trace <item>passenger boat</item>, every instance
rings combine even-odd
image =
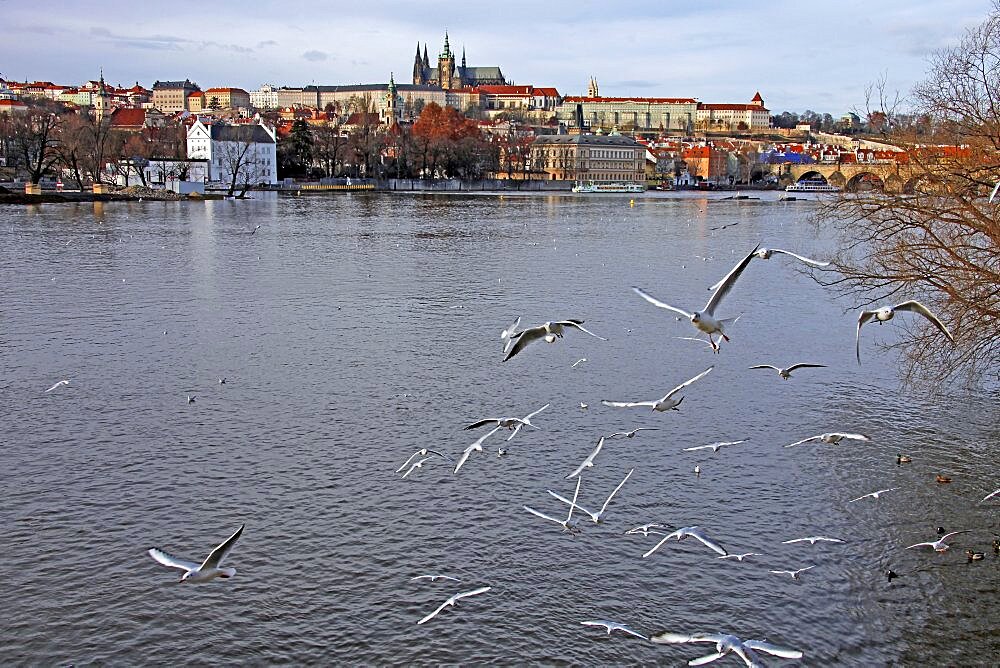
[[[574,193],[641,193],[645,191],[645,185],[637,183],[597,183],[592,181],[588,182],[577,181],[575,185],[571,188]]]
[[[831,185],[824,180],[820,179],[804,179],[785,187],[786,192],[839,192],[840,188]]]

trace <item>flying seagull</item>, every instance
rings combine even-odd
[[[684,448],[683,451],[695,451],[707,449],[711,449],[713,452],[718,452],[719,449],[725,446],[729,446],[744,443],[750,439],[742,439],[742,440],[727,442],[725,441],[712,443],[706,445]]]
[[[611,493],[607,498],[600,510],[596,513],[587,510],[578,504],[571,501],[551,490],[547,490],[550,495],[565,503],[575,506],[575,508],[589,515],[594,523],[601,523],[603,517],[611,501],[617,493],[633,473],[635,469],[631,469],[625,477]]]
[[[539,428],[530,422],[531,418],[537,415],[548,408],[551,404],[546,405],[522,418],[511,417],[505,418],[492,418],[480,420],[464,427],[463,430],[470,430],[479,428],[488,424],[494,424],[500,427],[506,428],[513,431],[506,440],[511,440],[523,426],[529,426],[535,429]]]
[[[483,452],[482,444],[488,437],[500,429],[502,428],[498,425],[489,431],[467,447],[459,458],[454,471],[456,474],[468,459],[472,451]]]
[[[571,368],[575,368],[579,365],[588,361],[587,358],[581,358],[574,362],[571,366]]]
[[[881,495],[887,492],[892,491],[898,490],[900,488],[888,488],[879,490],[869,493],[848,501],[848,503],[853,503],[870,497],[875,499],[879,499]]]
[[[927,546],[938,552],[946,552],[951,547],[944,542],[951,537],[959,534],[968,532],[971,530],[964,530],[962,531],[957,531],[944,534],[938,540],[927,542],[923,542],[906,547],[905,549],[910,549]]]
[[[455,606],[460,599],[464,598],[479,595],[487,592],[491,590],[491,586],[485,586],[470,591],[458,593],[450,597],[435,610],[417,622],[418,625],[423,624],[436,616],[445,608],[449,606]]]
[[[427,461],[431,459],[431,457],[425,457],[414,462],[410,467],[401,477],[401,479],[404,479],[417,468],[422,468],[422,465]]]
[[[718,334],[728,342],[728,337],[724,331],[725,327],[734,322],[737,318],[723,319],[716,319],[714,313],[720,302],[731,290],[736,281],[754,256],[760,246],[758,246],[727,274],[719,284],[718,288],[712,295],[702,311],[688,312],[659,300],[637,287],[632,288],[639,296],[655,306],[672,311],[690,319],[691,323],[699,330],[707,334],[714,350],[718,352],[719,348],[712,335]]]
[[[802,573],[815,567],[815,564],[810,566],[806,567],[795,570],[769,570],[770,573],[782,575],[788,575],[794,580],[798,580],[801,573]]]
[[[449,461],[454,461],[453,458],[440,452],[427,448],[421,448],[410,456],[395,472],[398,473],[408,466],[415,457],[425,457],[429,455],[435,455]]]
[[[675,538],[679,541],[689,536],[693,537],[716,552],[721,555],[727,555],[728,551],[711,539],[696,525],[691,527],[684,527],[669,534],[663,538],[651,549],[641,556],[645,559],[656,551],[666,542],[671,538]]]
[[[658,430],[658,428],[643,428],[639,427],[641,428],[636,428],[630,431],[620,432],[616,432],[607,437],[610,438],[616,438],[621,437],[630,439],[635,437],[638,432],[648,430]]]
[[[564,532],[574,533],[580,531],[577,527],[571,524],[571,520],[573,511],[577,506],[577,500],[582,478],[578,477],[575,491],[573,499],[569,506],[569,510],[566,520],[561,520],[557,519],[524,505],[524,509],[539,517],[553,522],[562,526]]]
[[[566,328],[574,328],[596,338],[606,341],[604,337],[599,336],[582,327],[584,320],[568,319],[561,321],[549,321],[538,326],[526,329],[513,335],[512,338],[516,337],[516,341],[507,353],[503,361],[507,361],[533,342],[543,340],[548,343],[553,343],[558,339],[563,337]]]
[[[582,625],[591,626],[601,626],[606,628],[607,635],[611,635],[613,631],[617,631],[643,639],[648,639],[645,635],[639,633],[620,623],[606,620],[589,620],[581,622]]]
[[[574,477],[578,477],[581,472],[586,468],[591,468],[595,465],[593,463],[595,458],[602,448],[605,440],[606,439],[602,436],[599,440],[595,448],[583,461],[576,469],[566,476],[566,479],[570,479]]]
[[[825,433],[807,438],[784,446],[787,448],[796,446],[813,441],[819,441],[831,444],[837,444],[846,439],[865,441],[870,441],[869,437],[863,434],[845,433],[832,432],[830,433]]]
[[[702,378],[710,372],[714,367],[710,366],[709,368],[690,379],[684,382],[671,390],[659,400],[655,400],[636,402],[629,402],[602,400],[604,406],[623,408],[650,407],[654,411],[663,412],[671,409],[676,410],[683,400],[683,396],[675,401],[672,396],[681,390]]]
[[[891,320],[894,316],[896,311],[909,311],[921,314],[939,330],[954,344],[954,337],[938,317],[918,301],[910,300],[890,307],[886,306],[870,311],[865,309],[859,314],[856,336],[856,357],[860,366],[860,335],[861,327],[873,318],[880,323]]]
[[[673,526],[657,523],[648,523],[625,531],[625,535],[641,534],[645,537],[651,533],[655,535],[666,535],[661,532],[655,530],[660,529],[673,529]]]
[[[754,553],[750,553],[722,555],[716,558],[721,559],[735,559],[740,562],[752,556],[764,556],[760,553]]]
[[[421,575],[410,578],[411,581],[415,581],[427,579],[433,582],[440,580],[448,580],[456,582],[460,582],[460,580],[456,578],[450,576],[437,574],[428,574],[426,575]]]
[[[233,577],[236,573],[236,569],[231,567],[221,568],[221,563],[228,555],[244,530],[245,523],[222,543],[213,550],[200,565],[196,563],[176,558],[156,548],[149,549],[148,554],[161,565],[185,571],[179,582],[189,582],[196,583],[207,582],[217,577],[225,579]]]
[[[981,502],[984,502],[994,497],[1000,496],[1000,489],[995,490],[997,491],[992,492],[984,497]]]
[[[791,372],[800,368],[823,368],[827,365],[820,364],[802,363],[797,363],[785,368],[778,367],[771,365],[764,364],[751,366],[749,369],[771,369],[777,372],[780,377],[785,380],[790,379]]]
[[[809,542],[812,546],[817,542],[823,542],[842,543],[846,542],[840,539],[819,536],[806,537],[793,539],[782,541],[783,544],[792,544],[802,542]]]
[[[46,394],[53,391],[60,387],[64,386],[68,386],[70,382],[67,378],[67,380],[61,380],[57,382],[52,386],[45,391]]]
[[[731,634],[703,634],[687,635],[665,632],[649,637],[652,642],[660,644],[714,643],[716,647],[715,653],[694,659],[688,662],[688,666],[698,666],[713,662],[731,653],[735,654],[740,657],[749,668],[758,668],[762,666],[756,654],[758,651],[783,658],[800,659],[804,654],[800,651],[781,647],[770,643],[765,640],[743,640]]]

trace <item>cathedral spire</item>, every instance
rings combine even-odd
[[[429,63],[427,46],[426,41],[424,45],[423,58],[423,67],[425,68],[429,68]]]
[[[444,43],[444,47],[442,55],[447,57],[451,55],[448,34],[446,29]]]

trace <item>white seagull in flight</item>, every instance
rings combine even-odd
[[[630,439],[635,437],[639,431],[654,430],[658,430],[658,428],[643,428],[639,427],[641,428],[636,428],[630,431],[620,432],[616,432],[607,437],[610,438],[616,438],[621,437]]]
[[[692,526],[679,529],[667,535],[663,538],[651,549],[641,556],[645,559],[656,551],[667,541],[672,538],[676,538],[679,541],[689,536],[693,537],[716,552],[721,555],[728,555],[728,551],[711,539],[697,526]]]
[[[683,396],[675,401],[672,396],[681,390],[702,378],[715,368],[711,366],[709,368],[674,388],[661,398],[657,400],[634,402],[616,401],[602,400],[602,404],[610,407],[625,408],[650,407],[654,411],[663,412],[669,410],[676,410],[683,400]]]
[[[806,537],[793,539],[782,541],[783,544],[792,544],[802,542],[809,542],[812,546],[817,542],[823,542],[842,543],[846,542],[840,539],[819,536]]]
[[[511,440],[519,431],[524,426],[528,426],[538,430],[539,428],[530,422],[532,418],[548,408],[551,404],[546,405],[522,418],[511,417],[505,418],[495,418],[483,419],[473,423],[463,428],[465,430],[472,430],[488,424],[494,424],[500,427],[512,430],[512,432],[506,440]]]
[[[921,314],[939,330],[954,344],[954,337],[940,319],[918,301],[912,300],[892,306],[887,306],[874,310],[863,310],[860,314],[858,319],[856,337],[856,354],[858,363],[860,366],[860,335],[861,327],[873,318],[880,323],[891,320],[894,316],[896,311],[909,311]]]
[[[551,490],[547,490],[550,495],[563,502],[571,505],[590,516],[594,523],[601,523],[608,506],[613,498],[633,473],[635,469],[631,469],[625,477],[611,493],[602,505],[601,510],[596,513],[590,511]]]
[[[1000,488],[995,491],[990,493],[983,498],[981,502],[984,502],[994,497],[1000,496]]]
[[[488,437],[502,428],[499,424],[491,430],[487,432],[473,443],[466,447],[459,459],[453,472],[457,474],[460,468],[462,467],[469,457],[472,451],[483,452],[482,444]]]
[[[898,490],[900,488],[886,488],[869,493],[848,501],[848,503],[853,503],[870,497],[875,499],[879,499],[881,495],[887,492],[892,491]]]
[[[792,371],[801,368],[824,368],[827,366],[822,364],[802,363],[798,363],[784,368],[766,364],[750,366],[749,369],[771,369],[777,372],[780,377],[785,380],[791,379],[790,378]]]
[[[635,631],[620,623],[606,620],[587,620],[580,623],[587,626],[597,626],[606,627],[607,635],[611,635],[613,631],[617,631],[643,639],[648,639],[645,635]]]
[[[521,319],[519,315],[515,321],[501,332],[500,337],[504,344],[504,353],[507,353],[515,338],[520,334],[517,330]]]
[[[418,625],[423,624],[436,616],[445,608],[449,606],[455,606],[460,599],[464,598],[479,595],[487,592],[491,590],[491,586],[485,586],[470,591],[458,593],[452,596],[443,603],[435,610],[417,622]]]
[[[718,352],[719,348],[714,339],[714,334],[719,334],[725,341],[730,341],[724,331],[725,327],[734,322],[737,318],[723,319],[717,319],[714,314],[715,310],[724,297],[730,292],[734,284],[759,249],[759,245],[728,273],[718,285],[718,289],[713,293],[708,302],[702,310],[691,313],[661,301],[637,287],[632,288],[639,296],[655,306],[672,311],[688,318],[697,329],[707,334],[714,350]]]
[[[760,553],[754,553],[750,553],[722,555],[716,558],[721,559],[735,559],[740,562],[752,556],[764,556]]]
[[[782,658],[798,659],[804,657],[801,651],[780,647],[764,640],[743,640],[731,634],[703,634],[687,635],[665,632],[651,636],[650,640],[655,643],[660,644],[713,643],[717,646],[715,653],[688,661],[688,666],[698,666],[713,662],[731,653],[735,654],[740,657],[749,668],[761,668],[761,664],[755,652],[759,651]]]
[[[784,446],[785,448],[794,447],[806,443],[814,441],[819,441],[831,444],[837,444],[846,439],[853,440],[868,441],[872,440],[868,436],[861,434],[848,433],[830,432],[810,437]]]
[[[454,461],[453,458],[440,452],[427,448],[421,448],[409,457],[395,472],[398,473],[411,464],[412,460],[417,457],[426,457],[429,455],[435,455],[449,461]]]
[[[571,524],[573,510],[577,507],[576,503],[582,479],[578,477],[573,500],[569,506],[569,510],[566,520],[561,520],[557,519],[524,505],[524,509],[539,517],[553,522],[562,526],[564,532],[574,533],[580,531],[577,527]]]
[[[450,576],[437,574],[428,574],[426,575],[421,575],[410,578],[411,581],[415,581],[427,579],[433,582],[440,580],[447,580],[456,582],[460,582],[460,580],[456,578]]]
[[[569,319],[561,321],[549,321],[538,326],[526,329],[511,335],[511,339],[517,339],[502,361],[507,361],[533,342],[543,340],[548,343],[553,343],[558,339],[563,337],[566,328],[576,329],[601,340],[606,341],[607,339],[599,336],[582,327],[583,320],[573,319]]]
[[[682,451],[695,451],[707,449],[711,449],[713,453],[718,452],[719,449],[723,447],[744,443],[750,439],[741,439],[743,440],[725,442],[725,441],[717,442],[705,445],[686,448]]]
[[[945,543],[945,541],[953,536],[963,533],[969,532],[971,530],[963,530],[948,533],[943,535],[938,540],[927,542],[923,542],[906,547],[905,549],[910,549],[927,546],[938,552],[946,552],[951,546]]]
[[[782,575],[788,575],[794,580],[798,580],[800,575],[800,574],[813,568],[815,568],[815,565],[811,565],[806,567],[795,570],[769,570],[770,573]]]
[[[176,558],[156,548],[149,549],[148,554],[161,565],[185,571],[179,582],[201,583],[210,581],[216,577],[226,579],[233,577],[236,573],[236,569],[231,567],[221,568],[221,563],[227,556],[244,530],[245,523],[222,543],[214,549],[201,564]]]
[[[599,440],[595,448],[584,460],[577,468],[565,477],[566,479],[570,479],[574,477],[578,477],[581,472],[586,468],[592,468],[594,465],[594,459],[601,450],[606,439],[602,436]]]
[[[70,382],[69,380],[60,380],[52,386],[45,391],[46,394],[53,391],[60,387],[64,386],[68,386]]]

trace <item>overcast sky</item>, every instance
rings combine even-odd
[[[296,2],[215,0],[207,2],[0,0],[4,39],[0,39],[0,77],[77,85],[97,76],[101,66],[109,83],[152,85],[153,81],[190,78],[202,87],[235,86],[254,91],[264,82],[282,85],[384,83],[392,71],[398,83],[411,83],[415,44],[426,42],[433,67],[447,28],[453,51],[466,49],[469,66],[498,66],[512,83],[556,87],[561,95],[585,95],[588,79],[594,75],[604,96],[694,97],[704,102],[746,102],[759,89],[772,112],[813,110],[835,114],[864,109],[866,85],[884,76],[892,89],[906,92],[924,76],[930,53],[955,43],[966,29],[982,22],[992,7],[990,0],[857,0],[733,2],[726,0],[591,3],[584,0],[498,0],[487,3],[426,0],[419,2]]]

